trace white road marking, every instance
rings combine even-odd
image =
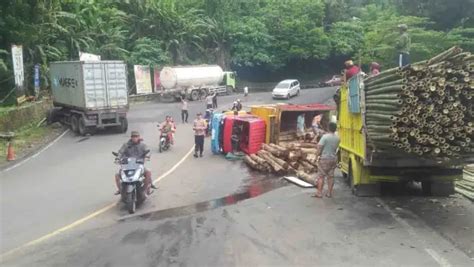
[[[60,228],[29,242],[18,247],[8,251],[0,255],[0,262],[4,261],[6,257],[11,256],[29,247],[36,245],[53,237],[80,225],[89,220],[107,211],[116,206],[117,202],[114,202],[77,220],[67,225]],[[153,181],[155,183],[166,177],[179,167],[185,160],[194,150],[194,145],[191,148],[180,161],[179,161],[169,170]]]
[[[438,253],[434,250],[428,246],[427,242],[423,239],[422,239],[411,225],[392,210],[382,199],[378,198],[376,198],[377,202],[386,210],[389,212],[389,213],[397,222],[403,226],[410,236],[411,236],[424,246],[424,249],[427,253],[429,255],[441,266],[444,267],[450,267],[452,266],[447,259],[443,257]]]
[[[36,157],[43,152],[56,143],[66,134],[69,132],[69,129],[68,129],[65,131],[59,136],[47,145],[40,150],[34,154],[13,165],[1,171],[0,172],[3,173],[7,172],[16,168],[22,165],[32,159]]]

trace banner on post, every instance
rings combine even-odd
[[[13,68],[15,80],[16,93],[17,99],[17,104],[19,105],[26,101],[24,86],[24,73],[23,58],[23,54],[22,45],[12,45],[11,50],[12,54]]]
[[[35,96],[37,100],[39,98],[40,84],[40,66],[39,64],[35,64],[34,69],[34,82]]]
[[[150,67],[145,65],[134,65],[134,71],[136,87],[136,93],[139,94],[143,94],[152,93],[152,87],[150,71]]]

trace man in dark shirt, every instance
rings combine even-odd
[[[139,158],[143,157],[145,153],[148,149],[146,145],[141,142],[140,134],[136,131],[132,131],[130,140],[123,144],[119,151],[119,157],[132,157]],[[152,193],[150,188],[155,188],[152,183],[152,176],[151,172],[147,169],[145,169],[145,178],[144,182],[146,191],[148,195]],[[120,173],[115,174],[115,179],[117,190],[116,195],[120,194],[121,184],[120,177]]]

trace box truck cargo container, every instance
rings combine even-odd
[[[114,127],[119,132],[126,132],[128,127],[127,117],[126,116],[128,109],[128,98],[126,64],[122,61],[65,61],[63,62],[53,62],[50,66],[50,76],[54,107],[51,111],[48,117],[49,122],[59,121],[64,124],[70,126],[71,130],[82,135],[93,132],[98,128]]]

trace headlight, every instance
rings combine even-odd
[[[135,170],[128,170],[125,172],[127,176],[133,176],[135,174]]]

